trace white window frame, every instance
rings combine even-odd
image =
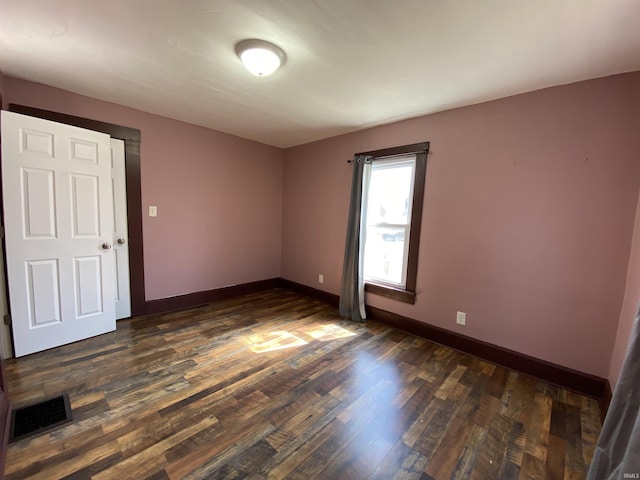
[[[374,171],[397,168],[408,166],[412,167],[408,196],[409,202],[406,223],[388,223],[384,222],[374,223],[365,223],[364,229],[375,228],[404,229],[404,245],[401,269],[401,282],[394,282],[383,278],[379,278],[373,275],[367,275],[366,270],[364,273],[365,282],[369,281],[382,285],[386,285],[397,288],[406,288],[409,246],[411,233],[411,225],[416,168],[416,154],[407,154],[390,158],[374,159],[368,167],[365,172],[363,195],[363,204],[368,208],[370,201],[370,178]],[[365,209],[364,221],[368,220],[367,209]],[[365,259],[366,257],[366,242],[365,244]]]

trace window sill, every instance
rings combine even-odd
[[[365,282],[365,292],[371,293],[402,302],[410,304],[414,304],[416,295],[415,293],[404,289],[370,282]]]

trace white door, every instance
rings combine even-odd
[[[111,160],[112,184],[114,208],[113,239],[115,262],[115,313],[116,319],[129,318],[131,315],[129,269],[129,259],[128,238],[125,163],[125,145],[123,140],[110,138]]]
[[[21,356],[115,330],[114,283],[114,267],[111,237],[113,213],[109,135],[18,114],[2,111],[2,172],[9,300],[16,357]]]

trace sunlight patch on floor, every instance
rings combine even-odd
[[[324,341],[349,337],[357,335],[356,334],[344,328],[338,326],[334,324],[326,324],[324,325],[320,325],[311,330],[303,330],[306,334],[317,340]]]
[[[296,347],[308,344],[309,342],[290,332],[283,330],[248,336],[244,340],[247,344],[250,350],[256,353],[263,353]],[[301,328],[300,335],[309,337],[314,340],[321,341],[327,341],[356,336],[357,334],[334,324],[316,324],[306,328]]]
[[[261,335],[253,335],[246,338],[250,349],[255,353],[262,353],[300,346],[309,343],[304,340],[286,331],[276,331]]]

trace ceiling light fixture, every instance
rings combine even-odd
[[[266,76],[271,74],[277,70],[286,60],[285,52],[281,48],[276,45],[266,41],[257,39],[243,40],[236,44],[235,49],[236,53],[241,60],[248,71],[257,76]]]

